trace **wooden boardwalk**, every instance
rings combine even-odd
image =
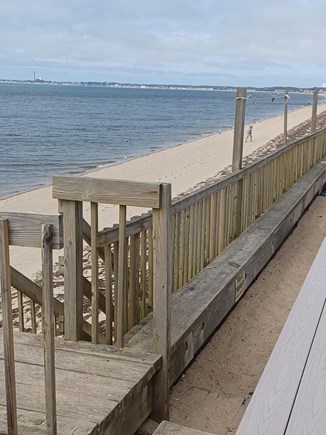
[[[280,335],[238,429],[237,435],[258,435],[262,434],[285,435],[291,435],[310,434],[321,435],[326,433],[326,332],[326,238],[325,238],[312,265],[300,292]]]
[[[152,378],[161,365],[161,357],[154,355],[139,355],[127,350],[118,350],[112,347],[81,342],[68,342],[57,337],[55,354],[56,360],[57,411],[58,434],[67,435],[108,433],[111,435],[132,434],[151,411],[153,398]],[[43,360],[43,338],[39,335],[23,333],[14,333],[17,389],[18,423],[19,435],[45,433],[44,373]],[[0,434],[7,434],[5,416],[6,412],[5,401],[2,334],[0,334]]]

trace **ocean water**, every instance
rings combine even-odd
[[[230,128],[234,125],[235,99],[235,92],[161,89],[134,89],[33,84],[14,84],[0,83],[0,199],[5,197],[49,183],[53,175],[81,173],[99,167],[112,164]],[[246,118],[248,122],[266,118],[283,113],[283,95],[276,95],[272,103],[272,93],[264,92],[250,93],[247,101]],[[289,110],[312,103],[312,95],[292,94],[289,103]]]

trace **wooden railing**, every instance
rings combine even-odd
[[[65,338],[76,341],[83,337],[83,294],[92,300],[88,317],[91,322],[92,343],[105,342],[120,347],[124,346],[126,334],[152,311],[153,315],[153,351],[163,355],[163,368],[157,377],[154,391],[157,415],[164,416],[167,402],[167,378],[170,345],[171,301],[172,294],[188,282],[277,200],[285,192],[326,154],[326,129],[286,146],[255,163],[215,183],[171,204],[170,184],[144,183],[81,177],[53,177],[53,196],[59,200],[63,215],[64,237],[64,276],[65,284],[64,307]],[[99,204],[119,204],[119,226],[99,230]],[[83,274],[83,239],[90,243],[91,283]],[[152,212],[127,222],[127,206],[152,207]],[[83,201],[90,204],[90,224],[83,219]]]
[[[326,131],[321,131],[284,147],[255,163],[228,176],[224,179],[174,202],[171,207],[172,227],[172,290],[176,291],[188,282],[209,263],[230,243],[265,211],[302,176],[326,154]],[[129,331],[153,310],[153,238],[152,213],[146,213],[127,222],[125,230],[126,246],[125,244],[126,266],[124,273],[127,287],[125,294],[126,301],[123,332]],[[117,341],[114,325],[118,323],[116,301],[116,284],[119,279],[119,226],[97,231],[96,241],[97,256],[105,260],[104,272],[105,282],[100,294],[102,300],[100,306],[105,319],[103,330],[107,332],[103,338],[109,345]],[[84,221],[84,238],[90,243],[90,226]],[[84,277],[84,289],[91,286]]]
[[[55,312],[58,308],[54,308],[53,287],[53,264],[52,249],[62,249],[62,218],[58,216],[41,215],[22,213],[0,213],[0,265],[1,287],[1,308],[3,337],[7,416],[8,433],[14,435],[18,434],[16,402],[16,392],[13,312],[11,287],[13,282],[24,292],[24,282],[27,287],[26,292],[33,302],[42,305],[42,330],[44,338],[44,351],[46,422],[47,433],[56,435],[56,410],[55,387],[54,347],[55,325]],[[42,259],[42,287],[35,285],[33,288],[32,282],[10,266],[9,246],[41,247]],[[33,319],[36,325],[36,318]],[[23,312],[23,306],[20,311]]]

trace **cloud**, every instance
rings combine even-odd
[[[162,82],[175,74],[175,82],[185,79],[205,83],[212,79],[211,84],[222,84],[215,81],[225,78],[242,80],[244,78],[262,85],[264,80],[271,82],[279,74],[287,80],[311,86],[313,81],[325,81],[322,70],[326,65],[323,55],[326,30],[324,23],[326,4],[320,0],[277,0],[273,1],[249,0],[245,2],[238,0],[221,1],[205,0],[200,1],[187,0],[122,0],[118,1],[96,0],[28,0],[2,0],[0,12],[0,77],[7,71],[9,66],[21,73],[37,66],[43,69],[47,78],[60,79],[65,79],[68,70],[70,79],[75,71],[76,80],[92,80],[91,75],[105,79],[109,75],[114,80],[129,76],[129,82],[141,77],[150,82]]]

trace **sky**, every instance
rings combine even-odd
[[[326,58],[325,53],[326,31],[326,0],[115,0],[0,0],[0,79],[33,79],[34,71],[37,78],[56,81],[96,81],[165,84],[248,86],[278,86],[319,87],[326,81]]]

